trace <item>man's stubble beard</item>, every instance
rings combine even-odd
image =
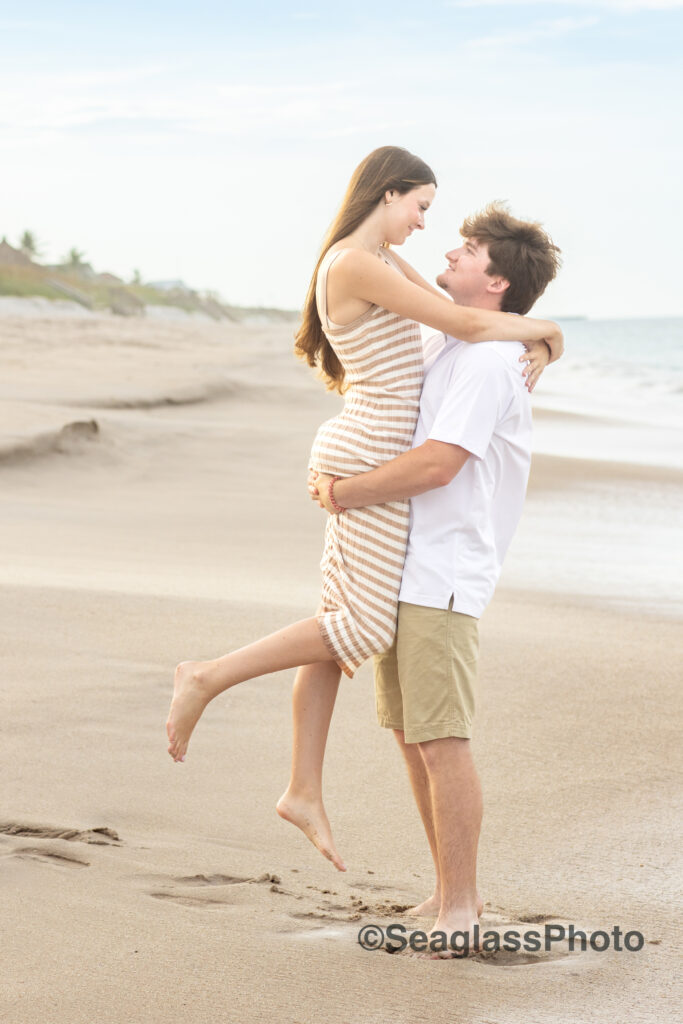
[[[452,298],[452,296],[448,290],[447,284],[442,281],[442,275],[438,275],[436,279],[436,285],[447,294]]]
[[[447,285],[440,280],[441,275],[439,275],[436,280],[437,286],[447,294],[449,298],[457,304],[464,305],[469,305],[469,303],[465,300],[460,299],[455,295],[448,289]]]

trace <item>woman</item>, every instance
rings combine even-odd
[[[469,342],[493,340],[521,341],[527,345],[527,379],[532,384],[549,359],[562,354],[562,335],[555,323],[457,305],[436,292],[403,261],[398,261],[386,247],[402,244],[413,231],[424,228],[424,216],[435,195],[436,179],[427,165],[406,150],[386,146],[372,152],[355,170],[340,210],[327,235],[311,281],[296,345],[297,352],[323,371],[329,386],[345,394],[344,412],[321,426],[314,442],[311,469],[340,477],[370,470],[410,447],[417,418],[422,377],[422,352],[419,322]],[[177,668],[168,726],[169,752],[175,761],[184,761],[191,732],[209,701],[229,687],[250,678],[300,665],[294,688],[294,758],[292,783],[278,805],[280,815],[296,824],[341,871],[345,868],[334,848],[321,797],[322,761],[330,718],[342,670],[350,676],[366,658],[387,648],[393,640],[397,602],[408,528],[408,501],[399,501],[329,517],[325,537],[322,602],[317,614],[211,662],[182,662]],[[373,573],[366,572],[368,549],[372,549]]]

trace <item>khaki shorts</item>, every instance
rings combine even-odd
[[[378,720],[381,726],[404,731],[407,744],[448,737],[470,738],[475,707],[475,688],[479,647],[477,619],[461,613],[399,602],[397,637],[390,649],[374,658],[374,674]]]

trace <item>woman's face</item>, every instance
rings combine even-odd
[[[386,227],[386,241],[395,245],[402,245],[413,231],[423,229],[425,225],[425,215],[435,197],[436,189],[434,184],[419,186],[402,195],[395,191],[386,193],[385,197]]]

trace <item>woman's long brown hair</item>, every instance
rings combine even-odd
[[[383,146],[371,152],[354,171],[339,211],[327,233],[310,283],[303,310],[301,325],[295,336],[295,352],[311,366],[320,368],[329,390],[344,391],[344,369],[323,331],[316,303],[316,281],[322,259],[333,245],[357,229],[375,208],[386,192],[392,190],[404,194],[421,185],[436,184],[436,179],[428,165],[405,149],[392,146]]]

